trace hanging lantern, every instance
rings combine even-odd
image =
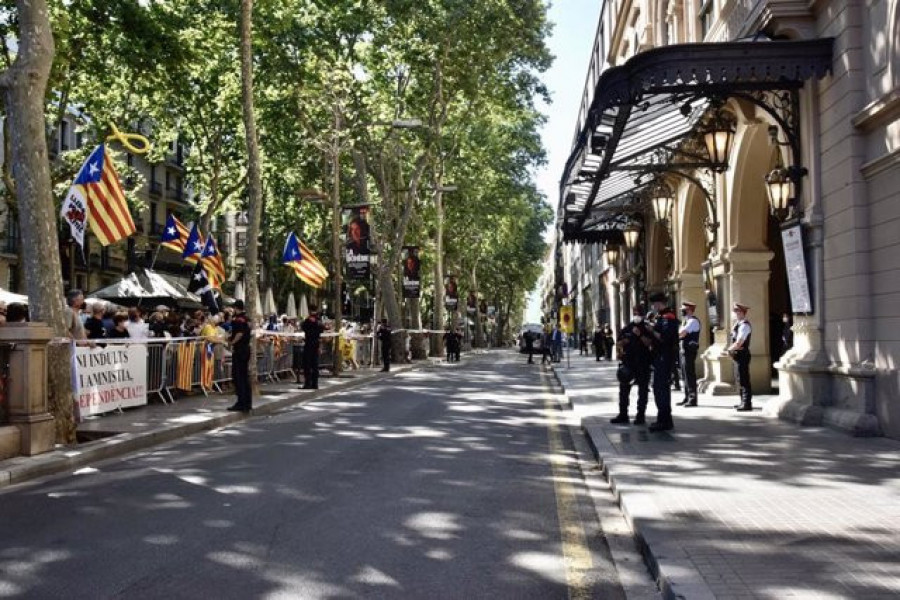
[[[634,250],[636,248],[640,235],[640,228],[636,224],[632,224],[625,228],[624,235],[626,247],[630,250]]]
[[[619,251],[618,246],[607,244],[605,250],[605,257],[607,265],[611,266],[615,265],[618,259]]]
[[[661,182],[654,187],[651,198],[652,206],[655,218],[659,222],[666,222],[669,218],[674,200],[674,197],[671,188],[663,182]]]
[[[770,206],[773,214],[780,219],[784,219],[788,214],[794,189],[794,184],[787,169],[783,167],[779,167],[774,169],[765,176],[766,187]]]
[[[711,161],[710,167],[717,172],[723,172],[728,169],[731,151],[734,143],[735,129],[731,121],[725,118],[720,110],[707,124],[701,133]]]

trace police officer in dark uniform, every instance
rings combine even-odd
[[[377,335],[381,345],[381,354],[383,365],[382,372],[386,372],[390,371],[391,353],[391,346],[392,330],[388,323],[387,319],[382,319],[377,332]]]
[[[528,364],[533,364],[534,340],[532,332],[526,330],[523,333],[523,340],[525,348],[525,352],[528,356]]]
[[[609,422],[616,424],[629,424],[628,412],[632,385],[636,383],[638,387],[637,413],[633,423],[642,426],[645,422],[645,412],[647,407],[651,374],[650,366],[654,343],[652,328],[644,320],[642,306],[635,306],[632,321],[622,329],[618,336],[617,353],[620,363],[617,373],[619,384],[619,414]]]
[[[678,349],[678,337],[679,321],[672,311],[666,306],[667,301],[664,294],[656,294],[650,298],[656,317],[653,333],[655,341],[655,350],[653,362],[653,385],[654,399],[657,406],[657,420],[649,426],[649,431],[668,431],[674,428],[671,410],[671,376]]]
[[[681,309],[684,320],[679,331],[679,337],[681,341],[681,363],[685,396],[683,401],[679,403],[680,406],[697,407],[697,390],[696,359],[699,348],[700,334],[702,329],[701,322],[695,315],[696,303],[684,301]]]
[[[237,400],[228,410],[249,413],[252,409],[252,390],[249,373],[249,364],[251,357],[251,331],[248,318],[244,311],[244,302],[238,299],[233,306],[236,312],[232,322],[231,334],[228,341],[232,351],[232,377]]]
[[[320,321],[317,312],[317,306],[313,305],[309,307],[310,315],[301,323],[301,329],[305,335],[305,339],[303,353],[303,362],[304,380],[303,389],[318,389],[319,369],[319,362],[321,339],[321,335],[324,331],[324,327]]]
[[[731,343],[727,350],[735,364],[735,378],[739,385],[740,397],[740,403],[734,407],[739,411],[752,411],[752,395],[749,368],[751,358],[750,347],[752,332],[752,328],[747,316],[750,307],[736,302],[732,307],[734,323],[730,338]]]

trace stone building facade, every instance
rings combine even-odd
[[[556,284],[582,292],[578,300],[553,298],[550,303],[580,301],[579,316],[590,323],[608,319],[616,327],[626,321],[633,305],[657,290],[668,294],[673,304],[693,300],[704,323],[711,325],[698,361],[704,389],[717,394],[735,393],[731,362],[725,351],[732,323],[729,308],[734,301],[749,305],[753,327],[751,375],[756,393],[777,392],[779,398],[766,409],[803,424],[826,424],[859,435],[900,435],[900,262],[895,258],[900,242],[900,0],[606,0],[603,4],[570,159],[563,172],[557,226],[560,264],[553,265]],[[771,210],[766,175],[789,172],[793,206],[791,214]],[[715,168],[707,136],[716,126],[731,131],[732,143],[725,167]],[[794,345],[784,353],[782,315],[789,315]],[[668,211],[654,210],[654,197],[669,195]],[[784,244],[795,235],[802,238],[799,255]],[[807,279],[796,278],[794,291],[787,283],[803,266]],[[620,250],[609,263],[605,248]]]

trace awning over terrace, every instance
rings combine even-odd
[[[712,103],[735,97],[745,98],[769,111],[778,122],[790,128],[796,119],[796,93],[807,78],[824,76],[831,69],[833,40],[828,38],[809,41],[746,41],[674,45],[657,48],[636,55],[620,66],[606,70],[599,78],[582,128],[578,134],[561,179],[562,230],[565,241],[602,242],[618,240],[627,222],[627,214],[638,209],[644,190],[653,180],[653,174],[668,170],[697,168],[710,162],[704,144],[695,142],[697,128],[708,112]]]

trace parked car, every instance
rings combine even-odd
[[[525,334],[527,332],[532,336],[533,342],[533,351],[538,354],[542,351],[543,333],[543,327],[539,324],[525,324],[520,331],[518,338],[519,353],[526,353]]]

